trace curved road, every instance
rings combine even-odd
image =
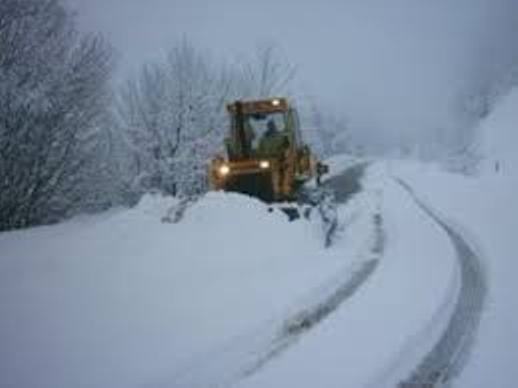
[[[461,276],[461,283],[459,296],[453,313],[444,332],[433,347],[418,364],[410,376],[399,383],[399,388],[420,388],[449,386],[454,378],[459,375],[469,355],[470,350],[473,344],[479,324],[487,292],[487,281],[480,258],[475,251],[465,240],[462,235],[443,220],[421,200],[417,196],[413,189],[405,182],[400,179],[395,179],[410,195],[421,209],[433,219],[446,233],[454,246]]]
[[[336,280],[330,282],[326,292],[314,296],[313,303],[302,306],[284,318],[281,322],[275,320],[255,333],[249,333],[246,340],[239,338],[227,348],[230,364],[226,365],[226,361],[217,357],[204,366],[206,378],[201,380],[197,377],[199,370],[194,370],[174,380],[173,386],[203,387],[207,381],[211,381],[213,386],[230,386],[255,373],[296,343],[305,334],[338,309],[342,303],[352,297],[376,269],[378,262],[384,250],[383,214],[373,214],[374,244],[370,247],[371,259],[363,262],[355,268],[347,268],[346,274],[340,274]],[[422,359],[416,361],[416,365],[412,372],[398,383],[398,388],[428,388],[449,386],[455,377],[460,374],[471,349],[478,329],[487,291],[487,283],[480,257],[458,231],[443,220],[420,199],[409,185],[400,179],[396,179],[421,209],[438,224],[449,238],[455,250],[461,281],[453,311],[447,322],[445,329],[436,342]],[[335,202],[344,203],[355,193],[361,190],[360,180],[367,165],[357,165],[342,174],[328,180],[323,187],[332,190]],[[333,230],[327,237],[332,242]]]

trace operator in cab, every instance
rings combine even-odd
[[[273,119],[269,119],[267,122],[267,129],[264,134],[260,141],[258,150],[260,155],[263,157],[282,157],[288,145],[288,140],[285,134],[279,131]]]

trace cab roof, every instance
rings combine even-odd
[[[286,98],[270,98],[268,99],[257,100],[239,101],[239,100],[229,104],[227,104],[227,109],[229,113],[234,114],[236,113],[236,107],[238,104],[242,104],[242,114],[248,114],[265,113],[284,112],[289,109],[289,104]]]

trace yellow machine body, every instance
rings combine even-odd
[[[327,166],[317,161],[308,145],[303,143],[296,109],[284,98],[273,98],[264,100],[246,101],[237,101],[226,106],[230,117],[230,127],[228,136],[225,140],[226,155],[217,155],[212,161],[209,168],[210,187],[215,190],[235,191],[257,197],[267,202],[280,202],[296,200],[298,191],[303,184],[315,176],[319,182],[321,175],[327,172]]]

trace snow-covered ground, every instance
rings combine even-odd
[[[173,381],[187,369],[199,367],[203,372],[205,354],[219,354],[218,350],[254,329],[282,319],[299,310],[299,305],[312,302],[315,294],[326,292],[326,284],[340,273],[348,272],[347,267],[364,258],[358,256],[370,243],[371,218],[367,216],[374,199],[357,200],[355,208],[364,208],[363,212],[341,209],[341,217],[354,227],[356,235],[353,239],[349,230],[339,232],[342,240],[350,239],[353,243],[339,245],[339,249],[324,249],[322,225],[317,221],[289,222],[284,214],[277,211],[271,213],[260,201],[236,194],[211,193],[188,209],[180,224],[160,222],[175,200],[147,195],[135,209],[113,211],[104,215],[78,218],[59,225],[0,234],[0,387],[127,387]],[[228,373],[223,369],[215,378],[225,379]]]
[[[415,362],[441,332],[451,307],[450,298],[457,290],[457,274],[455,270],[452,247],[438,226],[416,207],[402,188],[390,181],[383,167],[372,168],[365,182],[366,190],[374,190],[382,193],[383,199],[381,210],[383,222],[385,245],[378,267],[355,296],[348,301],[334,314],[308,334],[281,359],[266,366],[263,371],[242,382],[242,387],[308,387],[323,386],[328,387],[395,386],[404,375],[410,372]]]
[[[517,139],[516,133],[518,92],[511,93],[482,125],[488,157],[479,176],[469,178],[447,173],[437,167],[399,161],[370,163],[363,178],[363,190],[337,209],[339,224],[331,247],[324,248],[324,229],[318,217],[290,223],[284,215],[251,198],[236,194],[210,193],[187,209],[180,223],[161,222],[176,200],[148,195],[132,210],[113,210],[102,215],[78,218],[58,225],[0,234],[0,387],[25,387],[248,387],[390,387],[420,379],[448,379],[458,388],[515,387],[518,375],[514,365],[518,357],[518,320],[515,279],[516,270],[514,238],[518,229],[518,211],[514,200],[518,186],[518,160],[512,151],[514,142],[496,142],[494,138]],[[330,161],[335,176],[352,163],[345,155]],[[465,287],[470,278],[485,286],[479,294]]]
[[[517,197],[518,187],[518,156],[516,149],[518,138],[517,126],[518,120],[518,88],[503,99],[495,110],[480,126],[485,139],[483,146],[488,156],[479,175],[474,177],[461,177],[443,172],[438,167],[397,163],[392,165],[392,173],[402,178],[414,188],[416,193],[452,224],[457,226],[481,255],[488,275],[488,299],[483,313],[478,336],[465,369],[455,386],[468,388],[479,387],[516,387],[518,383],[518,372],[516,365],[518,358],[518,308],[516,278],[518,271],[517,251],[518,211]]]
[[[518,228],[518,209],[515,201],[518,183],[514,178],[497,176],[481,178],[462,178],[425,166],[398,165],[394,172],[415,188],[416,193],[453,225],[462,232],[483,259],[488,277],[488,299],[483,312],[480,328],[468,363],[456,386],[469,388],[474,387],[515,387],[518,380],[518,372],[514,366],[518,358],[518,303],[516,299],[516,273],[518,273],[518,264],[515,259],[516,253],[515,239]]]
[[[236,194],[211,193],[188,209],[180,224],[161,223],[160,219],[175,202],[166,198],[147,196],[136,209],[115,211],[101,216],[79,218],[63,224],[0,235],[0,322],[2,387],[114,387],[147,386],[165,387],[248,386],[312,386],[324,380],[326,386],[394,384],[413,367],[415,358],[423,355],[428,343],[439,335],[451,308],[448,298],[457,288],[452,249],[445,235],[409,198],[402,188],[390,180],[383,167],[375,167],[367,174],[362,192],[338,209],[339,224],[333,246],[325,250],[322,226],[318,219],[289,223],[283,213],[269,213],[261,202]],[[347,158],[334,166],[335,170],[351,163]]]

